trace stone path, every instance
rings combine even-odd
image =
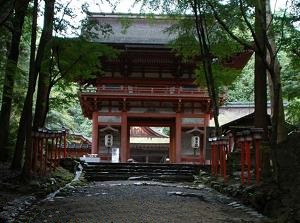
[[[76,188],[71,186],[57,194],[54,198],[47,199],[31,207],[31,209],[23,213],[16,222],[102,222],[181,222],[217,223],[222,222],[265,222],[264,217],[250,208],[246,207],[231,199],[203,185],[195,187],[182,184],[174,184],[140,181],[114,181],[112,182],[100,182],[92,183],[86,186]]]

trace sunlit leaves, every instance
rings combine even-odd
[[[296,125],[299,125],[300,123],[300,98],[296,98],[290,101],[289,101],[287,109],[286,117],[289,123]]]

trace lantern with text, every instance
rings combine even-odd
[[[199,149],[200,145],[200,137],[198,136],[192,136],[191,141],[191,145],[194,150],[194,156],[196,156],[196,150]]]
[[[191,140],[191,144],[192,148],[197,149],[200,147],[200,137],[198,136],[192,136]]]
[[[111,134],[106,134],[105,137],[105,146],[109,148],[111,148],[113,145],[113,135]]]

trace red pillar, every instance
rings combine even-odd
[[[244,184],[244,175],[245,159],[245,144],[244,139],[241,143],[241,183]]]
[[[176,131],[175,135],[176,143],[176,163],[180,163],[181,161],[181,136],[182,138],[181,133],[181,125],[182,127],[181,120],[182,122],[181,118],[181,114],[180,113],[176,113],[176,127],[175,131]]]
[[[218,167],[217,160],[217,143],[214,139],[214,141],[212,141],[212,149],[211,153],[212,151],[211,158],[212,174],[213,175],[217,175],[217,165]]]
[[[251,163],[250,148],[250,141],[247,140],[245,143],[245,152],[246,156],[247,170],[247,183],[250,184],[251,182]]]
[[[261,163],[260,158],[260,141],[261,140],[257,139],[255,141],[255,148],[256,160],[255,164],[256,162],[256,171],[255,169],[256,175],[256,183],[259,184],[260,180],[260,161]]]
[[[127,162],[128,144],[128,125],[127,116],[127,112],[122,112],[121,123],[121,146],[120,150],[121,156],[121,162]]]
[[[47,172],[47,167],[48,153],[49,146],[48,145],[49,134],[47,132],[45,135],[45,150],[44,165],[44,171],[43,171],[45,175]]]
[[[200,140],[200,149],[199,147],[200,151],[200,158],[199,156],[200,160],[200,164],[202,165],[205,165],[204,150],[204,144],[205,146],[204,141],[205,141],[204,138],[204,134],[199,134]]]
[[[93,112],[92,119],[92,127],[93,125],[92,134],[92,148],[91,153],[93,154],[97,154],[99,153],[98,148],[99,131],[98,128],[98,112]]]
[[[169,152],[169,158],[171,163],[174,163],[175,161],[174,153],[175,149],[175,144],[176,144],[174,140],[175,138],[175,133],[174,135],[175,131],[174,132],[175,128],[175,125],[171,125],[173,126],[170,126],[170,137]]]
[[[253,146],[255,146],[255,167],[256,179],[256,183],[259,184],[260,180],[261,162],[260,145],[262,139],[263,133],[263,129],[259,128],[255,128],[251,129],[251,130],[253,138]]]
[[[67,141],[66,136],[67,138],[67,133],[65,129],[64,131],[64,140],[63,138],[64,142],[64,158],[68,157],[67,156]]]
[[[130,148],[130,126],[128,124],[128,120],[127,123],[127,149],[126,160],[127,158],[126,162],[131,156],[130,151],[131,153]]]

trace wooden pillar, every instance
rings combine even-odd
[[[66,136],[67,138],[67,133],[65,129],[64,131],[64,137],[63,135],[64,139],[64,158],[68,157],[67,156],[67,141]]]
[[[204,165],[205,163],[204,153],[205,153],[204,151],[205,147],[204,149],[205,142],[204,144],[205,137],[204,139],[204,134],[200,133],[199,135],[200,141],[199,150],[200,150],[199,154],[200,162],[201,165]]]
[[[127,152],[126,161],[131,157],[131,153],[130,155],[131,152],[130,147],[130,127],[127,122]]]
[[[128,144],[128,125],[127,116],[127,112],[122,112],[121,123],[121,146],[120,150],[121,156],[121,162],[127,162]]]
[[[204,163],[203,163],[205,166],[206,162],[206,157],[207,143],[207,126],[205,126],[204,129],[204,131],[202,135],[203,139],[203,141],[201,142],[203,146],[203,159]]]
[[[175,153],[176,147],[175,143],[176,145],[175,140],[175,125],[171,125],[173,126],[170,126],[170,136],[169,151],[169,158],[171,163],[175,163]]]
[[[181,135],[182,130],[181,117],[181,113],[176,113],[176,126],[175,131],[176,131],[175,135],[176,143],[176,163],[180,163],[181,161],[181,141],[182,133]]]
[[[97,154],[101,151],[98,151],[98,142],[99,138],[98,121],[98,112],[93,112],[92,121],[92,127],[93,125],[92,134],[92,148],[91,153],[93,154]]]

